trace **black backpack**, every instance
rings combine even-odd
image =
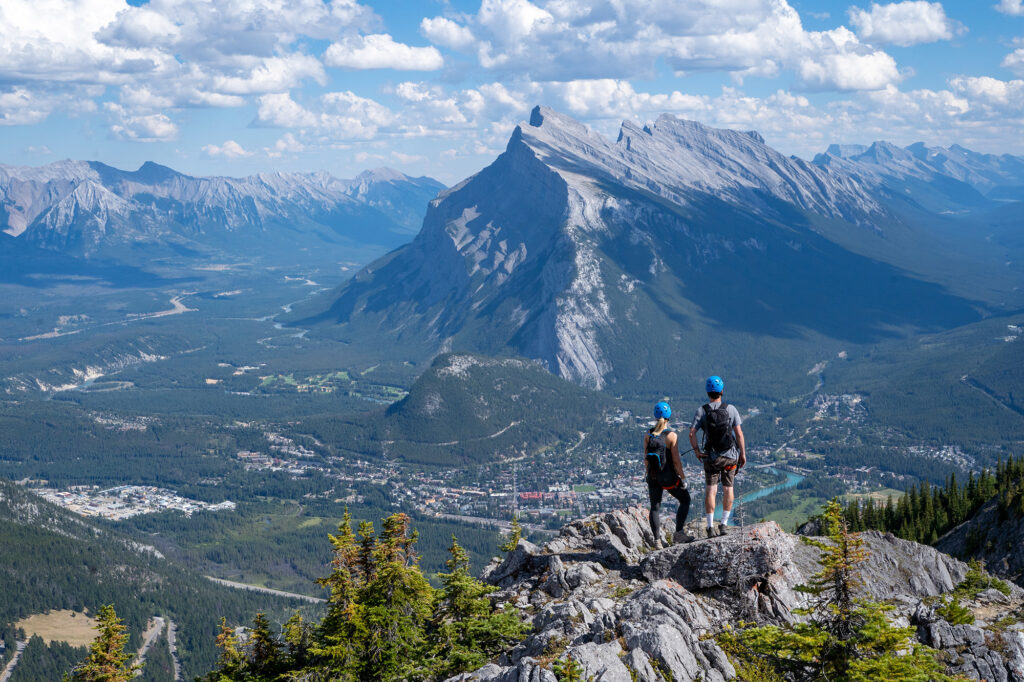
[[[730,423],[730,419],[726,403],[722,402],[718,408],[712,408],[710,403],[703,406],[704,415],[703,426],[705,437],[705,450],[717,455],[729,451],[734,445],[734,440]]]
[[[657,435],[649,434],[648,443],[645,456],[651,464],[648,476],[648,482],[665,487],[670,487],[677,482],[677,476],[671,458],[671,452],[667,443],[667,434],[672,433],[671,429],[667,428]]]

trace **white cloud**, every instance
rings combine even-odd
[[[1019,48],[1006,56],[1001,63],[1001,66],[1010,70],[1016,75],[1024,77],[1024,48]]]
[[[16,87],[8,92],[0,92],[0,125],[26,125],[36,123],[44,120],[55,106],[55,102],[45,97],[40,97],[23,87]]]
[[[105,107],[110,114],[113,121],[110,128],[112,135],[119,139],[146,142],[168,141],[174,139],[178,133],[178,127],[164,114],[135,115],[120,105],[108,102]]]
[[[989,77],[964,77],[952,78],[949,83],[953,90],[973,99],[980,105],[992,107],[1009,115],[1018,120],[1024,117],[1024,80],[1017,80],[1005,81]]]
[[[402,164],[410,164],[427,161],[426,157],[420,155],[406,154],[399,151],[391,151],[390,157],[394,160]]]
[[[908,1],[882,5],[873,2],[869,11],[856,7],[851,7],[849,11],[850,20],[861,38],[872,43],[905,46],[951,39],[958,28],[954,22],[947,17],[941,3],[921,0],[908,0]]]
[[[349,91],[326,93],[316,100],[312,109],[307,108],[293,100],[288,93],[261,96],[255,123],[266,126],[301,129],[319,135],[326,141],[343,140],[369,140],[376,137],[379,129],[391,125],[396,119],[394,113],[386,107],[371,99],[361,97]]]
[[[330,66],[357,69],[387,69],[430,71],[442,68],[444,61],[439,51],[434,46],[422,47],[415,47],[396,42],[387,34],[371,34],[371,35],[352,37],[330,45],[324,55],[324,62]]]
[[[421,33],[429,40],[436,44],[456,49],[466,49],[471,47],[476,40],[471,30],[449,19],[442,17],[422,19],[420,26]]]
[[[235,107],[243,105],[249,96],[289,90],[311,80],[324,85],[326,75],[321,61],[303,52],[310,40],[331,40],[342,34],[369,31],[380,21],[370,9],[353,0],[223,0],[153,0],[141,6],[130,6],[121,0],[5,0],[0,6],[0,81],[15,87],[54,91],[72,84],[121,86],[120,102],[128,117],[144,122],[144,116],[169,115],[168,109],[180,107]],[[36,121],[32,116],[5,116],[6,120]],[[121,135],[130,135],[137,126],[122,126]]]
[[[202,147],[202,150],[207,157],[214,158],[237,159],[252,156],[253,153],[244,149],[241,145],[233,140],[227,140],[224,144],[219,146],[210,144]]]
[[[247,73],[241,76],[221,76],[213,78],[212,85],[217,92],[236,95],[259,94],[285,91],[308,78],[322,85],[326,82],[326,77],[322,64],[315,57],[299,54],[293,54],[286,57],[271,57],[260,61]]]
[[[849,53],[841,54],[828,54],[817,58],[809,57],[802,59],[797,68],[801,81],[807,86],[813,89],[832,89],[848,91],[857,90],[879,90],[901,80],[895,61],[885,52],[874,52],[866,54]]]
[[[1021,0],[1000,0],[1000,3],[994,6],[996,10],[1002,13],[1015,16],[1024,16],[1024,2]]]
[[[278,158],[286,154],[295,154],[306,150],[306,146],[301,142],[291,133],[286,133],[280,138],[279,138],[271,148],[264,148],[269,158]]]
[[[289,93],[280,93],[260,96],[256,120],[261,124],[274,127],[295,128],[309,128],[317,126],[317,117],[293,100]]]
[[[610,2],[587,3],[570,0],[482,0],[479,10],[459,22],[446,18],[426,19],[420,29],[441,44],[473,54],[482,68],[522,74],[536,81],[563,81],[654,77],[660,60],[681,74],[697,71],[723,71],[732,74],[737,83],[750,76],[773,76],[790,69],[801,79],[801,84],[814,89],[877,89],[901,80],[894,60],[886,53],[859,42],[857,36],[843,27],[827,32],[805,31],[797,11],[784,0],[617,0]],[[855,73],[864,68],[868,74]]]

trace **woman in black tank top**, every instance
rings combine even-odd
[[[668,420],[671,415],[671,409],[667,402],[660,402],[654,407],[655,425],[644,436],[644,452],[645,466],[650,502],[649,522],[655,539],[655,548],[660,550],[665,544],[665,538],[661,537],[660,508],[664,492],[668,491],[679,503],[676,518],[675,532],[672,541],[677,542],[690,540],[683,531],[690,504],[690,496],[686,486],[678,449],[678,436],[669,426]]]

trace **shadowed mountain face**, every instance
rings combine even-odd
[[[38,168],[0,166],[0,230],[29,245],[75,257],[98,258],[111,257],[130,262],[165,253],[200,253],[222,249],[244,256],[343,245],[372,245],[391,249],[409,240],[411,224],[421,220],[426,203],[444,186],[430,178],[411,178],[390,169],[369,170],[353,180],[342,180],[325,173],[269,173],[242,178],[192,177],[148,161],[136,171],[124,171],[96,162],[63,161]]]
[[[536,108],[529,122],[518,125],[504,153],[490,166],[433,200],[415,242],[373,263],[337,291],[327,309],[302,321],[323,323],[327,333],[356,342],[370,338],[387,353],[422,357],[443,348],[515,353],[537,359],[562,376],[596,388],[693,361],[722,344],[820,337],[854,343],[871,342],[912,330],[948,328],[979,319],[985,308],[1014,299],[1012,278],[977,266],[996,256],[980,240],[891,191],[878,180],[780,155],[754,133],[718,130],[665,115],[644,129],[625,122],[615,143],[552,110]]]

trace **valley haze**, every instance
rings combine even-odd
[[[538,106],[513,131],[493,163],[453,186],[380,168],[345,181],[325,173],[263,173],[243,178],[193,177],[151,162],[127,172],[96,162],[65,161],[40,167],[0,166],[0,399],[0,476],[23,484],[0,483],[0,533],[30,538],[35,563],[61,579],[58,527],[75,523],[75,542],[104,534],[113,540],[89,561],[111,563],[124,554],[131,578],[107,586],[79,577],[52,598],[15,575],[5,585],[25,598],[0,601],[0,638],[26,615],[49,609],[95,609],[97,595],[125,606],[130,632],[176,622],[178,644],[161,628],[155,653],[194,676],[216,667],[212,634],[220,614],[237,624],[261,599],[278,623],[296,606],[315,616],[331,554],[326,540],[347,508],[358,521],[407,512],[419,531],[424,568],[441,571],[452,534],[468,548],[475,569],[483,569],[515,512],[531,538],[601,556],[542,581],[541,550],[526,541],[486,573],[511,601],[575,604],[578,578],[609,575],[626,621],[648,612],[675,569],[659,564],[634,507],[647,494],[637,450],[653,401],[668,398],[681,416],[703,402],[703,377],[719,373],[744,417],[751,462],[738,478],[737,519],[745,526],[765,517],[792,531],[830,499],[894,495],[921,482],[944,483],[1017,455],[1024,438],[1024,240],[1024,158],[950,147],[833,144],[811,161],[781,154],[757,132],[717,128],[666,113],[644,126],[627,120],[613,139],[550,107]],[[789,590],[808,564],[791,537],[770,522],[749,531],[766,539],[768,569],[786,573],[764,594],[777,615],[797,603]],[[872,550],[943,569],[949,579],[898,593],[915,604],[953,588],[965,573],[965,566],[928,548],[872,536]],[[727,679],[730,664],[694,638],[678,671],[705,669]],[[19,668],[30,671],[65,654],[35,645]],[[139,586],[164,581],[183,597],[178,607]],[[696,500],[703,477],[691,454],[683,464]],[[738,551],[733,538],[714,549],[665,550],[678,555]],[[575,653],[592,662],[603,641],[581,642]],[[520,651],[504,672],[534,670]],[[658,657],[637,630],[633,650]],[[215,613],[195,606],[204,599],[225,605]],[[544,637],[537,633],[525,646],[542,651]]]

